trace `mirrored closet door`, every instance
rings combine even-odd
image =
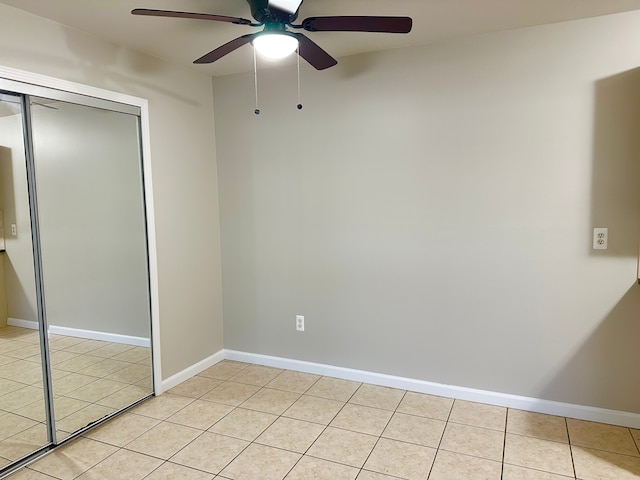
[[[0,326],[0,469],[40,448],[55,445],[152,394],[150,297],[146,222],[140,141],[140,113],[136,107],[65,93],[42,90],[35,95],[2,94],[23,110],[0,120],[13,125],[18,137],[5,141],[9,129],[0,123],[0,182],[6,252],[2,254],[5,271],[6,326]],[[21,342],[21,359],[11,354],[14,336]],[[18,453],[13,452],[24,437],[31,442]],[[17,425],[3,429],[3,417]],[[10,365],[5,380],[3,363]],[[11,404],[16,412],[3,409]],[[10,440],[1,438],[14,431]]]
[[[24,141],[22,97],[5,92],[0,92],[0,209],[2,220],[0,227],[0,431],[0,469],[49,444],[43,364],[40,334],[38,328],[38,314],[34,268],[33,249]]]

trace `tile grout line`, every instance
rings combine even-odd
[[[508,408],[506,409],[505,422],[504,432],[503,445],[502,455],[501,466],[501,480],[503,479],[504,475],[505,456],[506,450],[507,432],[508,428],[509,414],[510,409]]]
[[[237,458],[249,448],[253,443],[253,441],[247,443],[247,445],[243,448],[228,462],[220,469],[218,473],[212,474],[214,475],[214,479]],[[183,450],[206,432],[208,432],[208,429],[203,431],[203,432],[173,455],[169,458],[172,458]],[[225,383],[229,382],[231,378],[238,374],[245,369],[249,368],[250,364],[247,364],[237,372],[230,377]],[[232,410],[219,420],[213,424],[214,425],[220,421],[238,408],[243,402],[238,405],[234,405]],[[265,387],[260,387],[255,393],[245,400],[245,402],[251,398]],[[258,436],[264,432],[268,426],[267,426]],[[227,436],[230,438],[234,438],[236,437]],[[239,383],[238,381],[234,383]],[[213,433],[212,431],[208,433]],[[239,438],[235,440],[240,440]],[[218,387],[215,387],[213,390]]]
[[[301,457],[296,464],[306,455],[311,448],[325,431],[329,428],[331,423],[350,402],[357,392],[365,383],[357,382],[361,383],[351,396],[345,401],[341,401],[343,405],[327,424],[324,426],[323,430],[301,456]],[[312,455],[309,455],[310,457],[319,459],[330,463],[334,463],[338,465],[341,465],[359,470],[358,474],[362,473],[362,468],[355,467],[351,465],[331,460],[324,459],[320,457],[316,457]],[[369,436],[375,436],[379,437],[364,463],[366,463],[373,450],[377,444],[381,437],[382,436],[362,433]],[[341,427],[333,426],[332,428],[345,431],[356,433],[361,433],[363,432],[359,432]],[[378,410],[385,411],[390,411],[374,407],[370,407],[363,405],[353,403],[350,405],[363,406],[369,408],[374,408]],[[392,415],[383,429],[384,430],[397,410],[397,405],[393,411]],[[314,383],[314,385],[323,378],[333,379],[334,377],[321,376]],[[301,396],[305,394],[314,386],[312,384],[305,392],[301,394]],[[321,397],[310,395],[316,398],[320,398],[328,400],[332,400],[325,397]],[[407,391],[405,389],[403,396],[406,395]],[[398,402],[398,406],[401,403],[402,399]],[[295,466],[287,473],[287,476]],[[285,451],[290,451],[285,449],[281,449]],[[394,476],[392,478],[400,478]],[[310,423],[316,423],[314,422],[307,422]],[[285,418],[290,418],[288,417],[282,417]],[[337,399],[333,401],[338,401]],[[304,421],[303,419],[299,421]],[[276,446],[272,448],[277,448]],[[297,451],[293,453],[298,453]],[[298,420],[293,418],[291,419]]]
[[[373,452],[382,438],[382,436],[384,433],[394,415],[397,413],[397,409],[400,404],[406,395],[408,390],[405,390],[400,400],[396,406],[392,414],[382,430],[375,443],[373,447],[367,456],[363,464],[360,468],[360,472],[364,471],[364,467],[371,456]],[[360,387],[354,393],[350,399],[351,399],[364,383],[361,383]]]
[[[324,433],[328,429],[330,425],[340,413],[363,384],[361,382],[358,387],[351,395],[346,401],[342,402],[343,404],[341,407],[328,422],[324,427],[322,431],[305,451],[297,462],[285,476],[283,480],[287,478],[285,477],[290,474],[293,469],[307,453]],[[308,388],[301,396],[307,392],[316,384],[323,378],[333,378],[322,375],[315,381],[313,385]],[[356,467],[338,462],[334,462],[329,460],[320,458],[321,460],[327,461],[349,467],[356,468]],[[322,398],[326,400],[334,400],[332,399],[327,399],[323,397],[319,397],[311,395],[308,395],[317,398]],[[356,476],[356,479],[362,469],[358,468],[359,472]],[[311,454],[310,457],[314,458],[318,458],[320,457],[313,457]]]
[[[440,450],[444,436],[445,433],[450,420],[451,416],[456,400],[457,399],[453,399],[453,402],[451,403],[451,407],[449,410],[449,412],[445,421],[445,425],[440,440],[436,449],[436,453],[428,474],[427,479],[431,476],[435,463],[437,455]]]
[[[255,441],[261,435],[276,422],[279,418],[290,418],[288,417],[284,417],[283,414],[288,408],[278,415],[277,414],[277,418],[263,429],[253,440],[249,441],[247,446],[240,452],[228,463],[223,467],[217,475],[218,475],[231,463],[237,458],[252,445],[267,446],[271,448],[277,448],[280,450],[292,453],[299,454],[300,457],[294,464],[286,473],[284,479],[292,471],[299,462],[306,454],[306,453],[311,447],[317,439],[310,445],[304,453],[294,452],[284,449],[267,445],[260,444]],[[299,395],[299,396],[294,403],[296,402],[322,378],[324,378],[323,376],[319,376],[305,391],[301,393],[297,392],[292,392],[289,390],[283,390],[267,387],[267,385],[273,381],[285,372],[289,370],[283,368],[282,371],[272,379],[264,385],[257,391],[243,402],[238,405],[234,406],[232,410],[219,420],[213,424],[214,425],[230,414],[238,408],[242,408],[241,405],[260,392],[263,388],[268,388],[272,390],[284,391],[288,393],[295,393]],[[251,365],[247,363],[247,365],[226,380],[226,382],[231,382],[233,377],[240,373],[243,370],[249,367]],[[326,429],[328,425],[323,428],[323,430],[318,437],[319,438]],[[219,434],[231,438],[238,439],[235,437]],[[251,410],[261,413],[267,413],[261,411],[255,410]],[[247,385],[253,385],[252,383]],[[239,382],[233,382],[236,383],[241,383]],[[307,422],[310,423],[315,423],[313,422]],[[218,387],[215,387],[213,390]]]
[[[636,437],[634,436],[631,428],[628,428],[629,432],[638,452],[639,456],[640,454],[640,440],[636,440]],[[639,437],[640,439],[640,436]]]
[[[167,459],[162,459],[166,462],[169,462],[170,460],[181,452],[206,433],[209,431],[204,429],[197,437],[190,441],[176,452]],[[228,462],[222,467],[218,473],[214,473],[214,478],[226,468],[252,444],[252,442],[247,442],[248,444],[243,448]],[[184,465],[182,464],[178,464],[188,468],[192,468],[194,467]],[[235,438],[229,436],[228,438]],[[171,423],[170,421],[166,423]],[[232,411],[236,409],[234,408]],[[165,422],[165,420],[162,421]]]
[[[354,397],[357,392],[365,383],[357,382],[361,384],[357,388],[349,397],[346,401],[341,401],[343,404],[341,408],[340,408],[323,428],[322,431],[305,451],[294,465],[287,473],[283,479],[284,480],[291,472],[300,461],[303,458],[322,435],[329,427],[330,425],[348,404],[350,400]],[[312,458],[318,458],[321,460],[336,464],[358,469],[358,476],[362,470],[362,468],[354,467],[350,465],[325,459],[319,457],[315,457],[312,455],[308,455]],[[334,377],[328,377],[321,375],[316,381],[301,394],[299,398],[306,394],[314,385],[324,378],[332,379]],[[353,432],[352,430],[345,429],[338,427],[333,426],[332,428]],[[327,400],[334,400],[312,395],[307,395],[316,398],[321,398]],[[307,422],[310,423],[316,423],[314,422]],[[288,418],[290,417],[282,417],[284,418]],[[366,463],[366,459],[363,464]],[[281,415],[279,418],[283,416]]]
[[[313,445],[326,429],[329,426],[327,425],[313,442],[307,448],[301,455],[291,468],[287,471],[283,477],[283,480],[291,473]],[[319,376],[305,391],[301,393],[294,403],[283,411],[281,415],[278,416],[278,419],[283,418],[290,418],[288,417],[283,417],[283,414],[294,404],[324,376]],[[284,369],[281,373],[272,380],[273,381],[281,375],[288,370]],[[264,431],[255,438],[257,439]],[[273,425],[274,422],[269,426]],[[313,422],[308,422],[311,423]]]
[[[575,464],[573,453],[573,444],[572,446],[570,431],[568,425],[568,421],[566,417],[564,417],[564,421],[567,434],[567,436],[569,444],[569,449],[570,453],[574,479],[578,478],[577,477],[577,474]]]

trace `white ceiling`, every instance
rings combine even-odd
[[[640,9],[640,0],[304,0],[300,10],[298,22],[309,16],[338,15],[399,15],[413,17],[413,31],[407,35],[397,34],[330,32],[307,33],[312,39],[336,58],[361,53],[429,43],[495,31],[538,25]],[[248,3],[244,0],[0,0],[4,4],[38,15],[169,61],[184,64],[213,75],[220,75],[253,70],[251,47],[245,46],[212,65],[192,65],[193,60],[238,36],[258,31],[253,27],[199,20],[135,16],[129,13],[134,8],[146,8],[187,11],[251,18]]]

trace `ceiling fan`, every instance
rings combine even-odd
[[[247,0],[254,21],[243,18],[201,13],[135,8],[131,13],[135,15],[196,19],[225,22],[254,27],[264,27],[260,32],[243,35],[217,48],[195,60],[196,64],[212,63],[248,43],[252,43],[257,50],[273,58],[282,58],[298,50],[299,55],[319,71],[338,64],[334,58],[304,34],[292,32],[288,28],[305,30],[310,32],[329,31],[397,33],[409,33],[412,26],[411,17],[381,16],[332,16],[310,17],[303,20],[301,24],[294,24],[303,0]]]

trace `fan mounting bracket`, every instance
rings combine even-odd
[[[293,22],[297,19],[297,12],[293,13],[288,12],[275,8],[269,6],[269,0],[247,0],[250,6],[253,18],[260,24],[275,24],[273,23],[289,24]]]

